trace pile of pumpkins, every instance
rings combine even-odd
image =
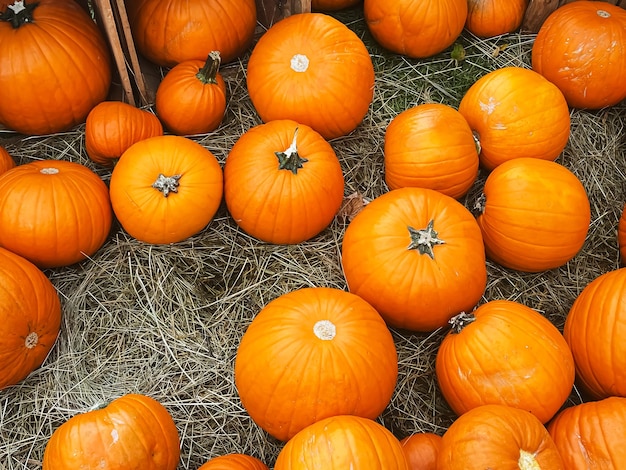
[[[510,300],[491,300],[477,307],[487,285],[486,258],[510,269],[535,273],[563,266],[581,251],[592,215],[584,186],[570,170],[555,161],[570,139],[570,107],[596,109],[617,104],[626,97],[626,11],[607,3],[582,0],[562,6],[549,16],[537,35],[532,52],[532,69],[510,66],[485,74],[468,89],[457,108],[437,103],[419,104],[398,114],[387,126],[384,145],[385,179],[390,191],[367,203],[346,227],[340,259],[349,291],[318,287],[301,289],[276,298],[261,310],[244,333],[233,370],[242,404],[259,427],[285,444],[274,466],[275,470],[314,468],[494,468],[575,468],[626,461],[626,352],[620,340],[626,333],[626,268],[604,274],[584,288],[569,312],[563,333],[534,309]],[[182,11],[153,0],[127,2],[137,48],[150,60],[168,70],[156,92],[155,112],[106,99],[111,80],[109,52],[102,34],[84,10],[71,0],[17,1],[7,6],[0,23],[0,123],[25,135],[59,132],[85,122],[85,152],[95,163],[112,169],[109,186],[87,166],[59,159],[17,165],[6,151],[0,150],[0,310],[3,320],[0,388],[17,384],[42,363],[58,336],[62,309],[56,291],[42,270],[72,265],[93,256],[107,241],[114,216],[131,236],[150,245],[181,242],[208,226],[224,199],[230,215],[243,231],[265,243],[294,244],[310,240],[329,226],[345,198],[342,168],[330,142],[355,130],[370,110],[375,84],[374,68],[366,46],[352,30],[323,11],[356,5],[356,1],[313,0],[315,12],[290,16],[272,25],[251,49],[246,76],[249,97],[263,123],[244,132],[230,150],[222,168],[215,156],[190,136],[219,129],[228,100],[219,64],[239,58],[251,45],[257,16],[254,0],[187,2],[185,13],[220,26],[174,39],[165,34],[187,23]],[[43,469],[129,468],[149,460],[149,468],[174,470],[179,462],[179,438],[174,421],[163,406],[147,396],[130,394],[67,421],[52,434],[44,455]],[[390,51],[417,59],[445,51],[465,27],[478,36],[489,37],[518,29],[527,1],[442,0],[432,9],[429,2],[363,0],[364,17],[374,39]],[[421,433],[399,440],[375,420],[391,401],[398,374],[397,353],[388,326],[422,333],[451,326],[437,353],[436,375],[443,396],[458,417],[443,436]],[[203,468],[267,469],[266,464],[249,455],[228,455],[209,461]],[[489,173],[473,213],[459,201],[475,183],[480,165]],[[577,377],[591,401],[561,410]],[[622,217],[618,243],[626,260],[626,217]],[[55,30],[66,42],[40,39]],[[129,446],[144,450],[131,457],[121,450]],[[91,447],[92,438],[109,445]]]

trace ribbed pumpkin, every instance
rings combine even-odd
[[[481,199],[477,204],[480,210],[477,220],[482,232],[488,258],[507,268],[528,272],[538,272],[560,267],[576,256],[584,244],[591,218],[590,205],[585,189],[580,180],[566,167],[555,162],[532,158],[518,158],[501,164],[487,176]]]
[[[275,438],[286,441],[307,426],[326,417],[345,414],[375,419],[390,402],[395,387],[398,369],[395,345],[390,332],[376,310],[358,296],[335,288],[311,287],[288,292],[268,303],[252,321],[241,339],[235,362],[235,381],[242,404],[256,423]]]
[[[61,318],[61,306],[57,292],[48,278],[34,265],[22,257],[3,248],[0,248],[0,389],[17,384],[42,364],[55,342],[59,333]]]
[[[442,437],[436,434],[428,432],[418,432],[405,437],[400,441],[408,463],[411,470],[436,470],[438,457],[441,445]]]
[[[418,105],[405,110],[393,118],[386,129],[384,147],[385,181],[391,190],[409,186],[434,189],[457,199],[467,193],[477,177],[479,164],[478,153],[472,132],[466,120],[456,109],[443,104],[432,103]]]
[[[431,331],[446,325],[449,319],[462,311],[469,311],[478,303],[485,289],[487,278],[484,247],[479,228],[473,216],[460,202],[435,190],[424,188],[401,188],[386,193],[374,199],[356,215],[345,231],[342,247],[342,266],[349,289],[373,305],[391,326],[418,331]]]
[[[198,470],[268,470],[268,467],[260,460],[250,455],[239,453],[234,453],[230,454],[222,455],[211,459],[200,467]]]
[[[573,387],[575,375],[574,361],[567,343],[557,328],[546,318],[534,310],[520,303],[507,300],[493,300],[479,306],[473,313],[462,313],[451,320],[452,328],[442,342],[436,356],[436,374],[441,392],[452,409],[460,415],[475,407],[487,404],[502,404],[529,411],[544,423],[554,416],[567,399]]]
[[[491,71],[473,83],[463,96],[459,106],[459,112],[464,116],[472,130],[476,133],[481,149],[479,156],[481,164],[490,171],[503,162],[514,158],[529,157],[554,161],[564,149],[568,141],[570,133],[570,120],[568,104],[560,90],[538,73],[521,67],[510,66]]]
[[[518,29],[522,22],[528,4],[528,0],[467,0],[468,6],[468,13],[465,25],[467,30],[479,37],[488,38],[512,32]]]
[[[254,107],[264,122],[281,119],[289,119],[310,126],[327,139],[343,136],[354,130],[362,121],[369,109],[373,97],[374,83],[374,69],[369,53],[361,39],[343,23],[327,14],[319,13],[294,14],[276,23],[259,39],[250,56],[247,68],[247,88]]]
[[[0,146],[0,175],[16,166],[16,164],[12,157],[5,148]]]
[[[314,11],[334,11],[343,9],[358,5],[363,0],[311,0],[311,9]]]
[[[18,166],[0,175],[0,245],[26,258],[41,268],[68,266],[95,254],[105,242],[109,234],[112,221],[112,212],[107,187],[97,174],[82,164],[60,160],[39,160]]]

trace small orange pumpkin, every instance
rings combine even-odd
[[[234,453],[230,454],[222,455],[211,459],[200,467],[198,470],[268,470],[268,467],[260,460],[250,455],[239,453]]]
[[[467,0],[468,6],[468,13],[465,25],[467,30],[479,37],[488,38],[512,32],[519,28],[524,17],[529,0],[509,0],[505,1],[495,0]]]
[[[408,462],[410,470],[436,470],[438,457],[441,445],[442,437],[436,434],[427,432],[419,432],[410,435],[404,438],[400,442]]]
[[[0,146],[0,175],[16,166],[15,160],[11,156],[6,149]]]

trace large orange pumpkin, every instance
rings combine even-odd
[[[404,438],[400,441],[408,463],[411,470],[436,470],[438,457],[441,445],[442,437],[436,434],[428,432],[417,432]]]
[[[375,419],[389,403],[395,387],[398,369],[396,349],[391,333],[378,313],[367,302],[355,295],[335,288],[313,287],[301,289],[284,294],[268,303],[253,320],[242,337],[235,361],[235,382],[243,405],[255,422],[272,436],[285,441],[307,426],[326,417],[345,414]]]
[[[3,173],[16,166],[15,160],[11,156],[6,149],[0,146],[0,175]]]
[[[484,247],[479,227],[471,213],[458,201],[433,189],[408,187],[390,191],[374,199],[357,214],[345,231],[342,248],[342,266],[350,291],[360,296],[373,305],[391,326],[419,331],[431,331],[446,325],[449,319],[462,311],[472,310],[483,294],[487,279]]]
[[[524,17],[529,0],[509,0],[505,1],[497,0],[467,0],[468,6],[468,13],[465,25],[466,29],[479,37],[488,38],[512,32],[519,28]]]
[[[310,126],[327,139],[343,136],[354,130],[362,121],[369,109],[373,97],[374,83],[374,69],[369,53],[361,39],[344,24],[329,15],[321,13],[294,14],[274,24],[259,40],[252,51],[247,68],[247,86],[251,100],[263,122],[280,119],[289,119]]]
[[[66,266],[79,262],[96,253],[106,241],[111,227],[112,217],[108,188],[98,175],[82,164],[60,160],[40,160],[18,166],[0,175],[0,245],[26,258],[41,268]]]
[[[260,460],[250,455],[239,453],[232,453],[219,456],[211,459],[200,467],[198,470],[268,470],[268,467]]]
[[[0,389],[17,384],[42,364],[55,342],[59,332],[61,319],[61,306],[57,292],[48,278],[34,265],[22,257],[3,248],[0,248]]]

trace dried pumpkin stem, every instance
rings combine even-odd
[[[164,197],[168,197],[169,193],[173,192],[176,193],[178,192],[179,181],[182,175],[178,174],[169,177],[159,174],[158,178],[151,186],[156,189],[162,193]]]
[[[221,61],[221,57],[219,51],[211,51],[208,56],[206,61],[203,67],[197,72],[196,77],[201,82],[204,84],[217,84],[216,76],[220,66]]]
[[[518,462],[518,466],[520,470],[541,470],[540,466],[536,459],[535,454],[522,450],[520,450],[520,456]]]
[[[426,254],[434,260],[434,253],[433,249],[435,245],[440,245],[445,243],[445,241],[438,238],[438,234],[434,229],[434,220],[430,220],[426,228],[417,230],[408,225],[408,229],[411,241],[407,249],[416,249],[421,254]]]
[[[476,200],[472,208],[472,212],[473,212],[475,216],[480,215],[484,212],[486,205],[486,196],[483,192]]]
[[[298,128],[296,127],[291,145],[283,152],[275,152],[276,157],[277,156],[279,164],[279,169],[282,170],[283,169],[291,171],[293,174],[297,174],[298,170],[303,167],[303,164],[309,161],[300,157],[298,153],[297,146],[297,138]]]
[[[12,4],[7,6],[7,10],[0,16],[0,21],[5,21],[10,23],[15,30],[24,24],[32,22],[33,20],[32,12],[39,4],[38,2],[26,4],[26,0],[17,0]]]
[[[457,334],[461,332],[466,326],[472,323],[476,320],[475,316],[471,313],[461,312],[450,319],[448,323],[452,326],[452,332]]]

